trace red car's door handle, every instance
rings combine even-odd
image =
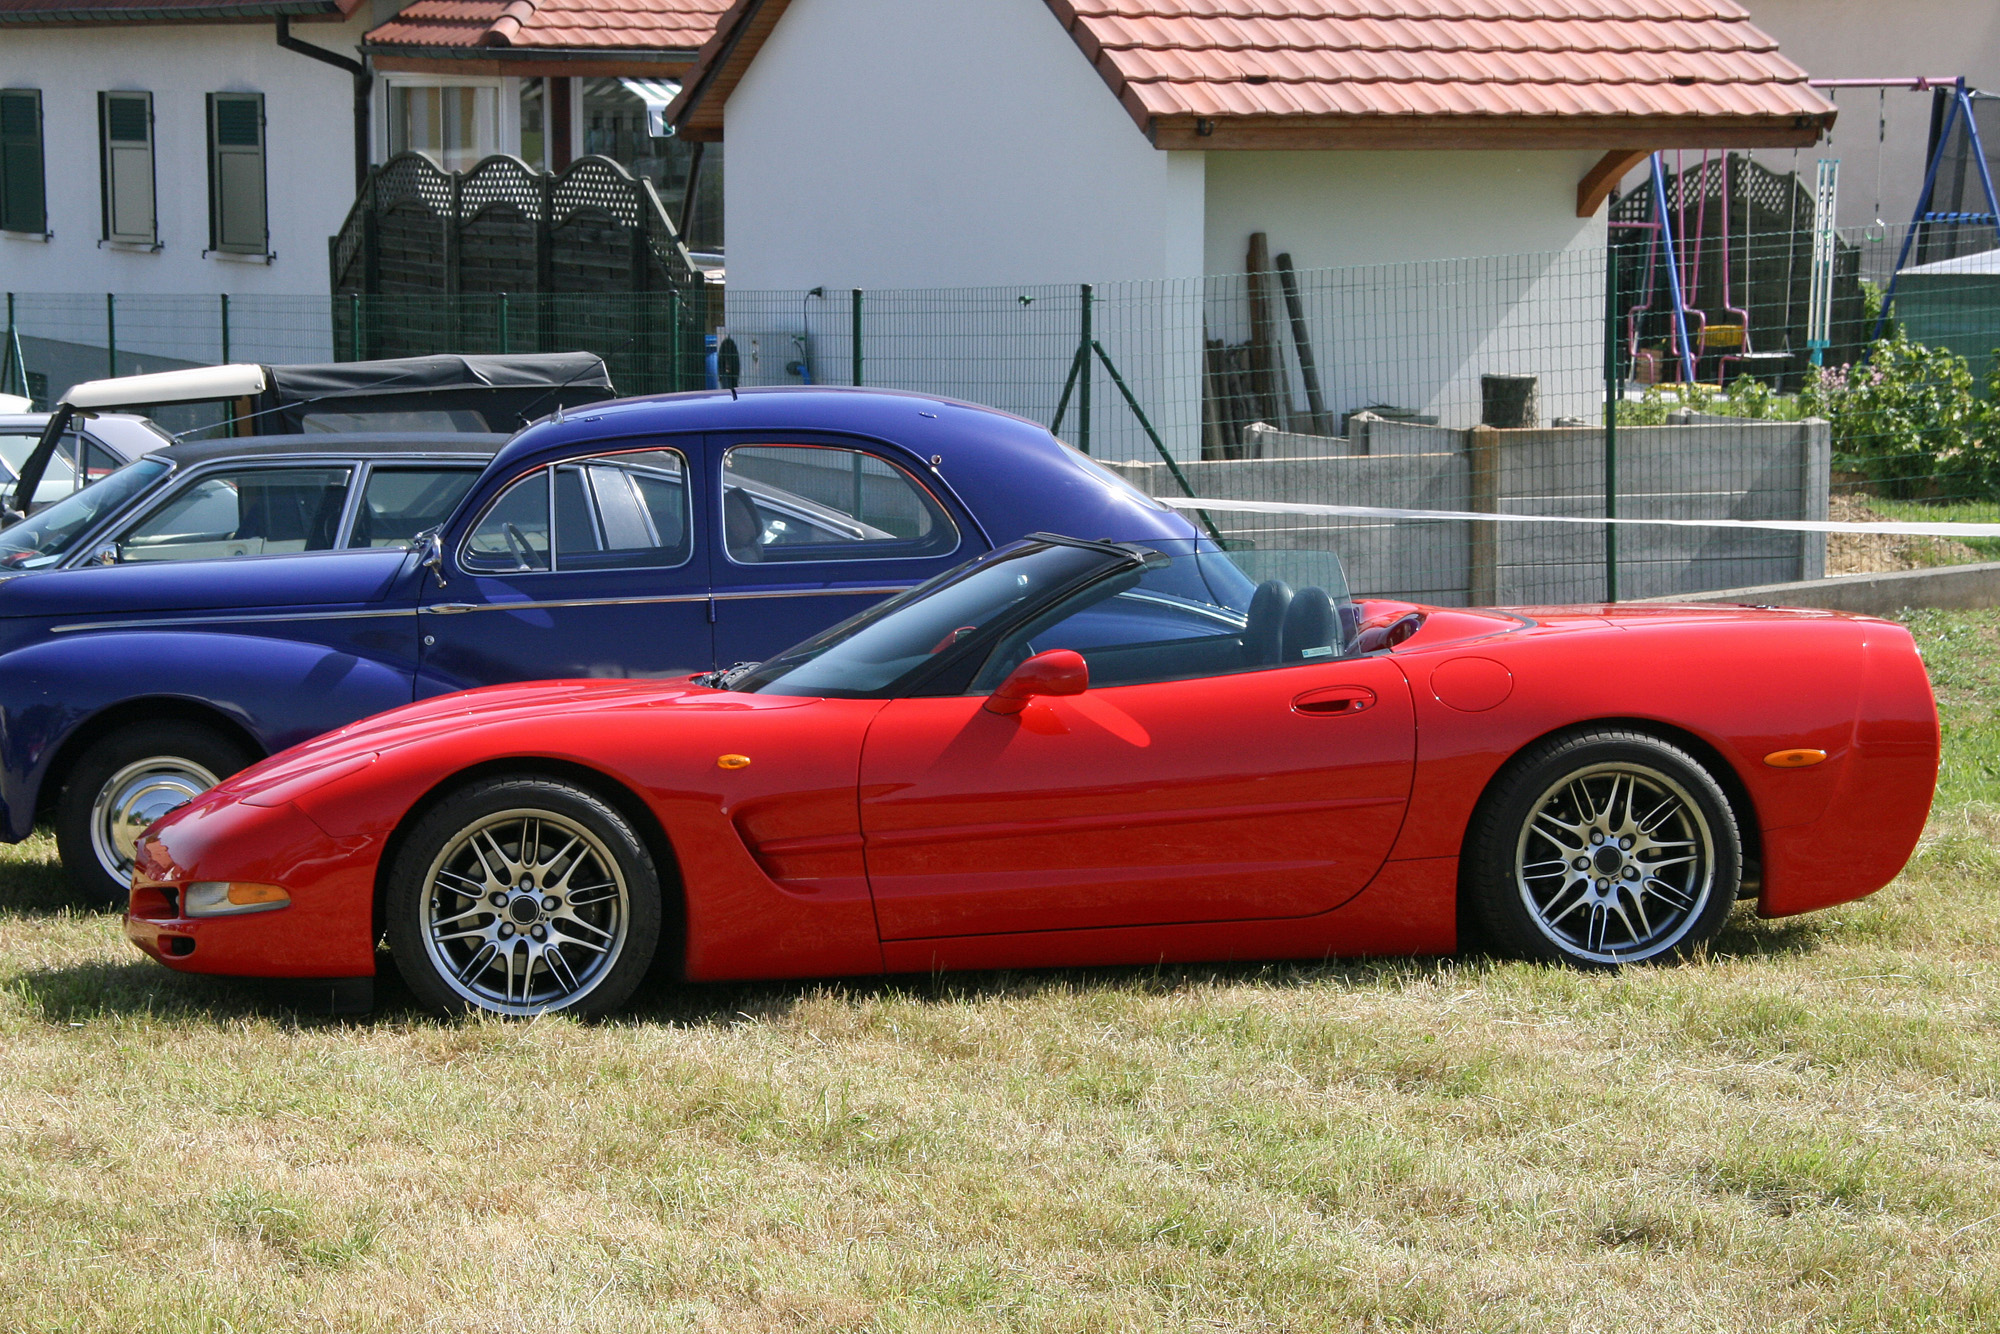
[[[1375,692],[1366,687],[1354,685],[1328,687],[1306,692],[1296,697],[1291,705],[1296,712],[1312,716],[1345,717],[1361,713],[1372,707],[1377,699]]]

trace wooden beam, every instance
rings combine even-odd
[[[1607,152],[1579,182],[1577,197],[1577,218],[1593,218],[1610,193],[1630,170],[1646,159],[1649,153],[1646,149],[1614,149]]]

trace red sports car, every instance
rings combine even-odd
[[[764,662],[685,681],[554,681],[467,691],[387,712],[251,767],[152,826],[141,839],[126,931],[140,948],[175,970],[258,977],[369,979],[383,936],[412,991],[439,1010],[601,1013],[624,1002],[657,959],[689,979],[772,978],[969,968],[1450,952],[1466,928],[1508,954],[1598,967],[1683,957],[1712,937],[1740,897],[1769,917],[1821,908],[1878,890],[1905,865],[1926,819],[1939,759],[1938,715],[1912,637],[1893,622],[1825,613],[1703,606],[1461,610],[1352,599],[1329,553],[1216,550],[1201,542],[1109,543],[1045,536],[987,554]]]

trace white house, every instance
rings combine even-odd
[[[1594,347],[1554,368],[1537,356],[1550,328],[1587,327],[1600,309],[1605,194],[1643,153],[1664,147],[1808,146],[1831,124],[1833,109],[1730,0],[1490,0],[1475,7],[1446,0],[1242,0],[1207,6],[1156,0],[736,0],[669,113],[685,138],[728,142],[730,325],[781,332],[788,308],[839,364],[839,321],[812,328],[809,289],[1155,284],[1107,291],[1099,329],[1176,453],[1191,454],[1201,426],[1202,339],[1244,337],[1248,312],[1187,280],[1243,271],[1250,234],[1260,232],[1301,271],[1439,261],[1468,256],[1538,256],[1475,272],[1453,297],[1445,337],[1432,278],[1406,276],[1366,317],[1377,338],[1415,336],[1417,350],[1380,340],[1366,361],[1327,355],[1329,412],[1389,400],[1458,422],[1477,417],[1480,372],[1543,373],[1543,401],[1589,403],[1601,362]],[[991,384],[983,396],[1049,419],[1070,348],[1047,330],[1053,363],[1010,400]],[[980,395],[981,371],[944,364],[970,344],[937,339],[924,376]],[[869,339],[914,353],[921,327],[885,328],[894,297],[867,306]],[[1126,431],[1115,452],[1143,452],[1144,437]],[[1312,283],[1324,307],[1332,279]]]
[[[332,357],[328,242],[350,210],[366,168],[406,149],[424,153],[449,170],[503,152],[555,170],[584,153],[603,153],[652,178],[675,208],[682,206],[692,153],[667,138],[662,113],[727,0],[636,0],[609,12],[587,0],[419,0],[399,10],[394,0],[0,0],[0,286],[25,342],[30,373],[54,390],[107,373],[110,347],[123,374],[222,357],[301,362]],[[710,154],[708,236],[720,239],[719,154]],[[236,302],[225,346],[222,297]]]

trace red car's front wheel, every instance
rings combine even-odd
[[[486,779],[446,799],[418,822],[395,860],[387,902],[387,935],[399,970],[420,1001],[447,1014],[476,1010],[510,1016],[528,1016],[554,1011],[590,1016],[604,1013],[628,999],[653,961],[661,924],[660,880],[652,858],[623,816],[593,793],[557,780],[524,776]]]

